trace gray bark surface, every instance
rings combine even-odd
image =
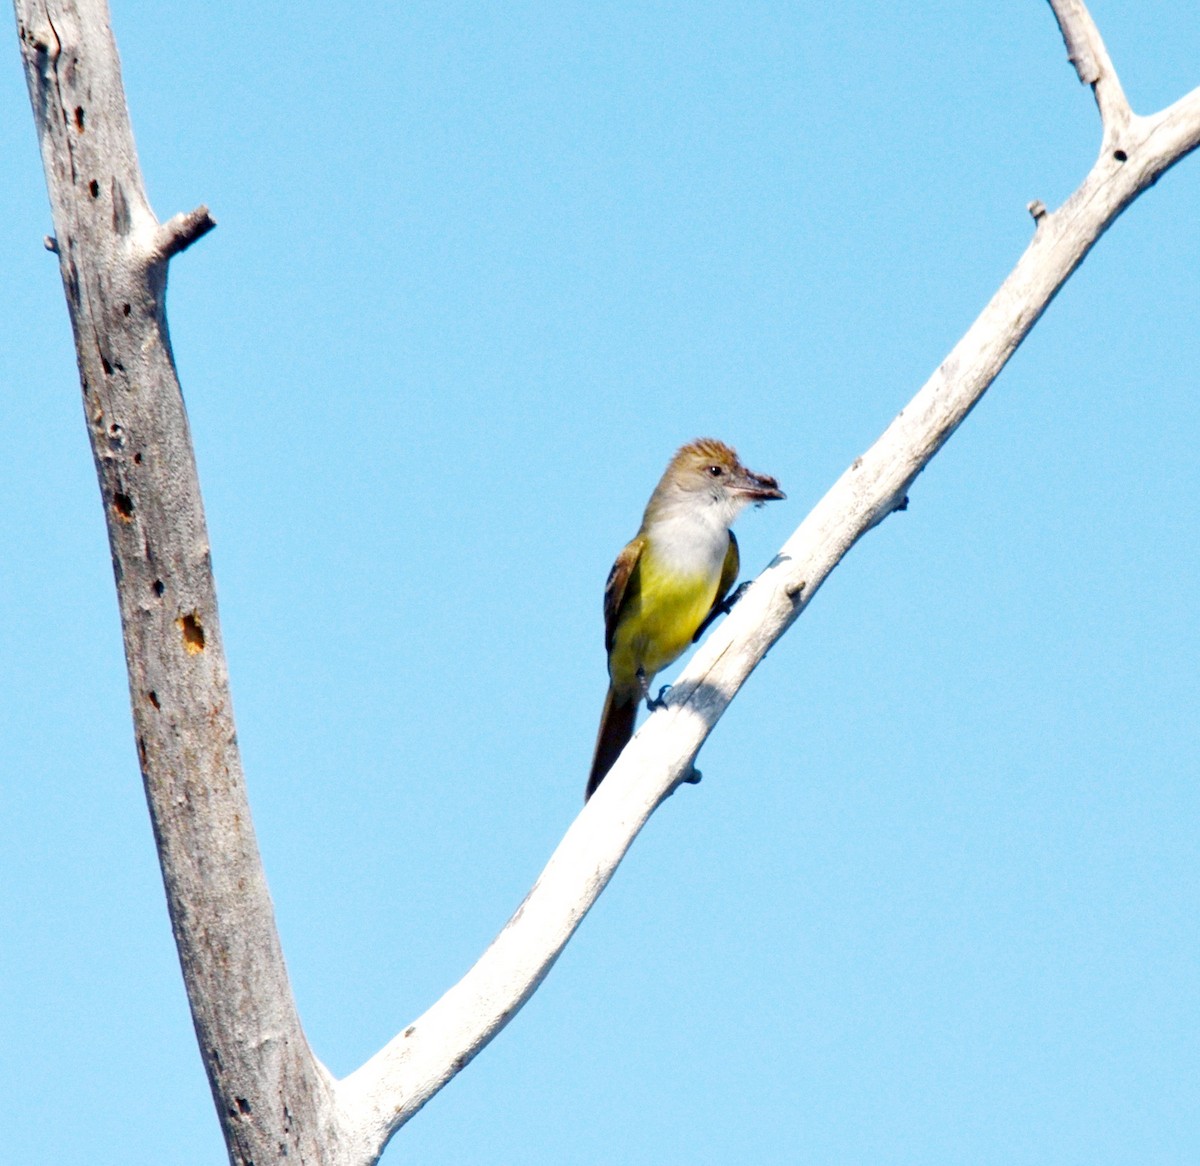
[[[110,541],[124,641],[137,751],[162,869],[169,911],[200,1049],[233,1162],[266,1162],[284,1155],[304,1164],[333,1161],[319,1114],[329,1106],[330,1081],[309,1052],[290,989],[249,811],[237,743],[204,514],[190,434],[168,336],[165,305],[168,260],[214,224],[204,208],[160,225],[148,204],[136,153],[106,6],[88,1],[16,2],[18,32],[49,190],[58,259],[74,336],[86,418]]]

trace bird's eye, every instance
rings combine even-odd
[[[718,465],[710,465],[708,468],[708,473],[714,478],[720,478],[724,472],[722,467]]]

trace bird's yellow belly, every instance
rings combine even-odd
[[[657,672],[673,663],[688,647],[695,632],[711,609],[719,583],[719,574],[671,575],[657,571],[643,558],[639,593],[627,606],[617,627],[609,659],[610,677],[615,689],[630,691],[639,687],[638,674],[640,668],[647,684]]]

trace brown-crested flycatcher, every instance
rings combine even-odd
[[[605,635],[610,680],[585,797],[591,796],[632,736],[638,703],[646,696],[655,674],[675,661],[718,614],[729,609],[726,600],[740,569],[738,546],[730,526],[745,506],[785,497],[774,478],[753,473],[743,466],[732,448],[715,439],[698,439],[677,450],[648,502],[639,531],[618,556],[609,575],[604,593]]]

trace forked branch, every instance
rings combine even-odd
[[[105,0],[15,0],[20,39],[54,218],[54,239],[75,336],[85,409],[114,558],[138,751],[189,1001],[232,1163],[288,1161],[327,1166],[369,1166],[394,1132],[486,1045],[533,993],[656,807],[689,773],[699,747],[747,677],[860,536],[905,504],[911,484],[975,405],[1070,274],[1125,207],[1200,142],[1200,88],[1152,117],[1132,114],[1104,44],[1082,0],[1050,0],[1077,74],[1094,91],[1104,130],[1100,157],[1074,194],[1052,214],[1035,201],[1037,229],[1024,255],[964,337],[876,443],[843,474],[690,663],[662,711],[652,715],[566,834],[528,896],[475,966],[433,1006],[355,1073],[336,1083],[309,1051],[292,998],[249,815],[236,740],[194,456],[167,335],[164,301],[167,262],[215,225],[204,207],[160,224],[145,200]]]

